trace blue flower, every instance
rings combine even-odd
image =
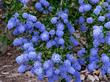
[[[63,38],[59,38],[57,42],[59,45],[64,45],[65,42]]]
[[[25,31],[25,26],[23,24],[19,24],[19,26],[17,26],[17,29],[19,33],[24,33]]]
[[[49,40],[49,33],[46,31],[44,31],[40,36],[40,37],[42,41],[46,41]]]
[[[99,21],[104,22],[105,20],[105,16],[99,16],[98,19]]]
[[[41,3],[37,2],[35,5],[35,7],[38,11],[42,12],[43,11],[43,7],[42,7]]]
[[[48,77],[52,77],[53,75],[53,68],[50,67],[47,71],[46,69],[46,76]]]
[[[108,7],[109,3],[108,5],[108,2],[103,2],[102,5],[104,7]]]
[[[93,19],[94,18],[91,17],[87,18],[86,22],[87,20],[87,23],[92,24],[93,23]]]
[[[53,66],[53,64],[51,60],[48,60],[44,62],[43,67],[45,69],[47,69]]]
[[[21,64],[18,68],[18,72],[20,73],[23,73],[27,70],[27,66],[22,64],[22,66]]]
[[[70,34],[72,34],[76,31],[75,30],[72,24],[68,22],[67,24],[66,22],[66,25]]]
[[[58,20],[58,18],[57,17],[53,17],[51,20],[52,25],[53,24],[56,24]]]
[[[110,21],[106,23],[105,22],[104,27],[106,27],[108,29],[110,29]]]
[[[53,29],[49,31],[49,33],[51,36],[55,35],[55,30]]]
[[[34,63],[34,67],[35,69],[41,67],[42,66],[41,62],[37,61],[35,62]]]
[[[31,60],[36,60],[37,58],[37,56],[36,52],[32,51],[30,53],[29,51],[28,58]]]
[[[66,57],[69,61],[74,62],[76,61],[74,57],[73,58],[73,54],[67,54]]]
[[[57,29],[56,34],[58,37],[62,37],[64,34],[64,32],[60,30],[58,30]]]
[[[75,63],[71,66],[75,68],[74,69],[79,71],[80,69],[81,71],[81,64],[80,66],[79,62],[73,62]]]
[[[38,21],[37,20],[36,16],[29,14],[28,16],[28,20],[34,22]]]
[[[64,29],[64,24],[62,23],[58,23],[57,26],[57,30],[63,31]]]
[[[79,24],[83,24],[85,22],[85,18],[82,16],[80,16],[79,19]]]
[[[25,5],[30,1],[28,0],[21,0],[19,1]]]
[[[61,57],[59,54],[54,53],[54,55],[53,53],[51,58],[54,63],[60,63],[62,58]]]
[[[73,44],[74,46],[78,46],[79,44],[79,42],[72,36],[70,36],[70,40]]]
[[[27,19],[29,15],[28,13],[24,13],[23,12],[22,17]]]
[[[7,26],[7,27],[9,30],[15,27],[16,25],[16,19],[14,18],[10,18],[12,19],[9,19]]]
[[[64,63],[65,66],[67,67],[71,66],[71,62],[69,60],[65,60]]]
[[[83,56],[86,52],[85,48],[83,48],[77,52],[78,56]]]
[[[90,55],[96,56],[98,53],[98,49],[96,48],[91,48],[90,51]]]
[[[108,63],[110,60],[110,59],[107,55],[103,53],[101,56],[101,61],[104,63]]]
[[[80,30],[83,32],[86,32],[87,30],[87,28],[85,24],[83,24],[80,26]]]
[[[23,45],[23,49],[27,50],[29,47],[33,46],[33,44],[31,43],[26,43]]]
[[[91,72],[93,72],[97,67],[95,62],[93,62],[88,65],[88,70]]]
[[[38,67],[34,69],[34,73],[39,76],[43,75],[43,68],[42,67]]]
[[[49,5],[50,5],[48,1],[44,0],[40,0],[40,3],[45,7],[49,7]]]
[[[19,64],[23,64],[24,62],[24,57],[25,56],[21,55],[16,58],[16,62]]]
[[[23,44],[22,40],[23,42],[23,38],[16,38],[13,42],[14,47],[15,46],[19,46]]]
[[[101,0],[88,0],[91,2],[89,3],[96,4]]]

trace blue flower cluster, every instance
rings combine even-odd
[[[48,14],[52,11],[52,7],[48,1],[44,0],[39,0],[39,2],[36,2],[35,6],[36,10],[37,10],[42,13],[44,14]]]
[[[37,19],[37,17],[31,14],[25,12],[21,15],[17,14],[19,13],[15,13],[12,18],[10,18],[8,22],[7,27],[9,30],[13,29],[12,33],[17,37],[13,42],[13,45],[18,47],[23,50],[22,54],[16,58],[16,62],[20,65],[17,72],[24,73],[27,71],[31,71],[33,74],[37,76],[37,79],[42,80],[46,77],[48,78],[48,82],[54,82],[59,80],[60,79],[65,79],[66,81],[67,82],[71,82],[72,78],[75,77],[75,82],[81,82],[80,73],[81,69],[82,71],[82,66],[86,66],[89,72],[93,72],[98,69],[102,75],[104,75],[108,73],[110,74],[110,59],[108,55],[109,54],[110,38],[110,31],[109,33],[110,27],[110,0],[106,0],[101,2],[100,0],[90,0],[86,1],[82,0],[78,0],[79,5],[78,10],[77,8],[79,15],[77,20],[75,17],[75,24],[74,26],[79,27],[80,27],[81,34],[82,33],[86,35],[86,37],[85,37],[87,41],[85,45],[82,45],[80,40],[75,37],[76,30],[79,30],[79,28],[74,29],[73,25],[69,20],[69,9],[61,9],[57,12],[55,16],[50,19],[50,21],[53,27],[55,27],[56,28],[51,28],[46,26]],[[35,4],[35,7],[38,11],[43,13],[44,14],[50,14],[48,13],[52,11],[52,8],[49,2],[45,0],[38,0],[40,1]],[[71,49],[79,47],[81,48],[77,50],[76,50],[73,54]],[[62,55],[62,51],[57,52],[59,51],[57,50],[63,50],[63,52],[67,52],[66,53]],[[44,52],[49,52],[52,56],[48,57],[48,54]],[[21,0],[23,4],[26,3],[25,0]],[[19,20],[20,16],[23,18],[23,21]],[[39,50],[37,49],[40,48]]]
[[[83,0],[79,0],[80,7],[79,8],[79,12],[83,15],[79,17],[78,22],[80,26],[80,30],[83,32],[92,31],[92,35],[93,39],[92,42],[92,46],[90,50],[89,49],[90,53],[89,58],[89,63],[87,67],[89,72],[92,72],[96,70],[96,69],[100,69],[100,71],[102,74],[103,75],[108,74],[106,73],[110,73],[109,70],[109,60],[110,58],[106,55],[109,53],[109,49],[108,52],[107,51],[105,55],[104,50],[101,54],[100,51],[100,49],[103,50],[99,47],[102,47],[104,45],[109,45],[110,39],[109,40],[110,35],[108,29],[109,31],[109,26],[110,24],[109,19],[110,15],[109,11],[110,13],[109,6],[109,0],[108,0],[101,2],[98,0],[89,0],[89,3],[87,3]],[[89,13],[93,12],[92,13],[91,17],[89,14],[90,17],[88,17],[87,13],[91,12]],[[101,66],[97,64],[100,63],[101,63],[101,61],[103,65]],[[92,4],[94,7],[96,8],[92,8]],[[99,55],[101,55],[101,59],[100,57]]]

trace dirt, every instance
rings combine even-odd
[[[20,54],[19,51],[17,51],[14,47],[10,46],[12,47],[9,47],[7,53],[0,57],[0,82],[40,82],[42,81],[37,81],[35,76],[34,76],[29,72],[28,72],[24,74],[19,74],[17,71],[18,66],[15,60],[16,57]],[[43,81],[41,82],[45,82],[47,81]]]

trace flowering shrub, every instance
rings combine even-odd
[[[54,5],[50,2],[45,0],[39,0],[39,1],[35,3],[35,10],[37,10],[40,14],[49,16],[49,20],[48,18],[46,21],[44,17],[42,22],[38,16],[31,14],[27,12],[20,13],[15,13],[12,18],[10,18],[8,22],[7,27],[9,30],[13,30],[12,33],[16,37],[14,41],[13,40],[13,45],[20,48],[23,52],[21,55],[16,58],[16,62],[20,65],[17,72],[24,73],[27,71],[31,71],[33,74],[37,76],[37,79],[42,80],[46,77],[48,78],[48,82],[54,82],[63,79],[67,82],[70,82],[75,76],[75,82],[81,82],[80,75],[80,70],[81,72],[83,66],[86,66],[85,70],[86,69],[91,73],[98,69],[102,75],[105,75],[110,73],[110,60],[109,56],[110,34],[109,30],[110,28],[110,20],[109,22],[110,16],[110,0],[82,0],[74,1],[64,0],[66,1],[60,0],[62,1],[58,0],[56,2],[60,3],[60,9],[59,7],[54,15],[53,16],[53,12],[55,9]],[[29,0],[21,0],[19,1],[25,5],[24,8],[28,4]],[[84,37],[85,41],[84,40],[82,44],[81,38]],[[79,32],[80,36],[76,35],[77,31]],[[70,4],[69,8],[68,4]],[[46,24],[44,23],[47,22]],[[75,49],[78,48],[80,49]]]

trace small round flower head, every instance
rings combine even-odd
[[[53,66],[53,64],[51,60],[48,60],[44,62],[43,67],[45,69],[47,69]]]
[[[87,29],[86,25],[82,24],[80,27],[80,29],[82,32],[86,32],[87,30]]]
[[[29,14],[28,16],[28,20],[33,22],[37,21],[37,20],[36,16]]]
[[[24,73],[26,71],[27,67],[26,65],[20,65],[18,68],[18,72],[20,73]]]
[[[110,0],[105,0],[108,2],[110,2]]]
[[[69,66],[67,70],[68,72],[69,73],[74,75],[75,71],[75,70],[71,65],[70,68]]]
[[[23,49],[27,50],[29,47],[33,46],[32,43],[26,43],[23,45]]]
[[[93,19],[94,18],[91,17],[87,18],[86,22],[87,20],[87,23],[92,24],[93,23]]]
[[[90,55],[96,56],[98,53],[98,49],[96,48],[91,48],[90,51]]]
[[[25,26],[22,24],[20,24],[17,28],[18,32],[20,33],[24,33],[25,31]]]
[[[64,29],[64,24],[62,23],[58,23],[57,26],[57,30],[63,31]]]
[[[17,38],[13,41],[13,45],[16,46],[20,46],[22,43],[23,38]]]
[[[47,70],[46,71],[46,76],[48,77],[52,77],[53,73],[53,69],[51,67]]]
[[[64,13],[63,14],[62,12],[61,17],[63,20],[68,19],[68,14]]]
[[[37,55],[36,52],[32,51],[30,53],[29,51],[28,58],[28,59],[32,60],[36,60],[37,59]]]
[[[78,0],[78,2],[80,5],[84,3],[84,0]]]
[[[110,36],[106,36],[105,40],[108,45],[110,45]]]
[[[16,62],[19,64],[23,64],[24,62],[24,57],[25,56],[21,55],[16,58]]]
[[[53,24],[56,24],[58,19],[57,17],[53,17],[51,20],[52,25]]]
[[[70,40],[73,44],[74,46],[78,46],[79,44],[79,42],[72,36],[70,36]]]
[[[101,61],[104,63],[108,63],[110,60],[110,59],[107,55],[103,53],[101,56]]]
[[[59,38],[57,42],[59,45],[64,45],[65,42],[63,38]]]
[[[60,71],[59,69],[55,69],[54,73],[57,75],[61,72]]]
[[[64,34],[64,32],[59,30],[58,31],[57,29],[56,34],[58,37],[62,37]]]
[[[86,51],[85,48],[83,48],[77,52],[78,56],[83,56],[84,55]]]
[[[66,67],[71,66],[71,62],[69,60],[65,60],[64,63],[64,64]]]
[[[76,62],[71,66],[75,68],[73,69],[79,70],[77,71],[81,70],[81,64],[80,66],[79,62]]]
[[[42,67],[38,67],[34,69],[34,73],[39,76],[41,76],[43,73],[43,68]]]
[[[10,18],[12,19],[9,19],[7,26],[7,27],[9,30],[15,27],[16,25],[16,21],[15,23],[16,19],[14,18]]]
[[[102,32],[103,28],[104,27],[97,26],[93,26],[93,34],[94,38],[95,38],[99,37]]]
[[[37,2],[35,5],[35,7],[38,11],[42,12],[43,11],[43,7],[42,7],[41,3]]]
[[[32,40],[31,38],[32,42],[38,42],[39,38],[38,36],[32,36]]]
[[[48,1],[44,0],[40,0],[40,3],[45,7],[49,7],[49,5],[50,5]]]
[[[49,31],[49,33],[51,36],[55,35],[55,30],[53,29]]]
[[[51,58],[54,63],[60,63],[62,58],[61,57],[59,54],[54,53],[53,55],[52,53],[52,58]]]
[[[105,16],[107,19],[110,19],[110,13],[106,13]]]
[[[93,12],[94,14],[99,15],[100,14],[100,10],[99,9],[95,9]]]
[[[92,6],[89,4],[84,4],[79,7],[79,12],[83,13],[91,10]]]
[[[106,27],[108,29],[110,29],[110,21],[106,23],[105,22],[104,27]]]
[[[97,67],[95,62],[93,62],[88,65],[88,70],[91,72],[93,72]]]
[[[108,5],[108,2],[103,2],[102,5],[104,7],[108,7],[109,3]]]
[[[79,19],[79,24],[83,24],[85,22],[85,18],[82,16],[80,16]]]
[[[66,25],[70,34],[72,34],[76,31],[75,30],[72,24],[71,23],[67,23]]]
[[[48,10],[50,13],[53,9],[53,7],[51,6],[49,6]]]
[[[53,45],[51,40],[47,42],[46,45],[47,48],[51,48]]]
[[[98,19],[99,21],[104,22],[105,20],[105,16],[99,16]]]
[[[46,31],[45,26],[44,24],[41,24],[41,27],[39,29],[40,32],[42,32]]]
[[[93,4],[97,4],[100,0],[89,0],[89,2]]]
[[[34,63],[34,68],[38,68],[42,66],[41,62],[37,61],[35,62]]]
[[[27,19],[29,15],[28,13],[23,13],[22,16],[23,18]]]
[[[37,54],[37,60],[41,62],[42,60],[42,53],[40,52],[38,53]]]
[[[35,23],[34,24],[35,28],[40,29],[42,25],[42,23],[38,21]]]
[[[76,61],[74,57],[73,58],[73,54],[67,54],[66,57],[69,61],[74,62]]]
[[[28,0],[21,0],[19,1],[25,5],[30,1]]]
[[[40,37],[42,41],[46,41],[49,40],[49,33],[46,31],[44,31],[40,36]]]

